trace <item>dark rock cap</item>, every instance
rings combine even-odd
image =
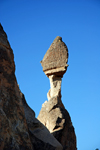
[[[59,36],[57,36],[54,40],[50,47],[47,51],[42,61],[41,60],[41,64],[43,68],[44,73],[48,76],[54,74],[60,76],[64,76],[62,75],[66,72],[68,64],[67,65],[68,59],[68,49],[65,43],[63,42],[61,37]]]

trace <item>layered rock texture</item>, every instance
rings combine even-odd
[[[27,105],[24,95],[20,92],[16,79],[15,74],[15,70],[14,57],[13,52],[7,39],[7,36],[2,27],[0,23],[0,150],[61,150],[63,149],[61,144],[54,137],[49,131],[39,120],[35,118],[35,114],[33,110]]]
[[[47,92],[48,101],[44,101],[46,102],[42,105],[42,108],[39,114],[38,118],[48,129],[57,140],[62,144],[63,148],[63,150],[76,150],[76,137],[73,125],[72,124],[70,116],[68,112],[65,108],[61,100],[61,86],[62,78],[67,69],[68,63],[67,65],[68,57],[68,51],[67,47],[64,42],[63,42],[61,37],[57,36],[46,53],[42,61],[41,60],[41,64],[43,68],[44,73],[46,74],[50,81],[50,87],[51,87],[48,93]]]
[[[48,76],[53,75],[51,74],[56,75],[63,76],[64,72],[65,73],[67,69],[68,64],[67,66],[68,56],[68,51],[67,47],[64,42],[63,42],[61,37],[57,36],[46,53],[42,61],[41,60],[41,64],[43,68],[44,73]]]

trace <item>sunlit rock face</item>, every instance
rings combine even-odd
[[[73,125],[72,124],[70,116],[68,112],[65,108],[61,100],[61,86],[62,78],[67,69],[68,63],[67,65],[68,57],[68,51],[67,47],[64,42],[63,42],[61,37],[57,36],[46,53],[42,61],[41,62],[43,69],[44,73],[46,74],[50,81],[50,89],[48,93],[47,94],[48,101],[44,101],[46,102],[42,105],[42,108],[39,114],[38,119],[45,125],[58,141],[62,144],[63,148],[63,150],[76,150],[76,137]]]
[[[62,150],[62,146],[61,145],[56,139],[53,135],[51,135],[49,131],[39,120],[35,118],[35,114],[33,110],[28,106],[24,96],[20,91],[16,79],[15,74],[15,70],[14,57],[13,52],[7,39],[7,36],[3,29],[3,28],[0,23],[0,150]]]
[[[49,77],[50,83],[50,87],[51,87],[48,93],[47,92],[47,97],[49,101],[52,97],[59,95],[60,92],[61,94],[61,84],[62,80],[61,77],[53,75],[50,75]]]

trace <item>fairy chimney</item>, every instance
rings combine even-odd
[[[48,101],[45,101],[44,104],[43,104],[40,112],[38,118],[49,130],[52,135],[62,144],[64,150],[77,150],[76,145],[76,137],[73,125],[72,124],[70,116],[68,112],[65,108],[62,102],[61,97],[61,86],[62,78],[67,69],[68,65],[67,63],[68,61],[68,50],[66,44],[63,42],[61,37],[57,36],[53,42],[50,47],[47,51],[41,63],[44,72],[49,79],[50,81],[50,87],[51,87],[48,93],[47,94]]]

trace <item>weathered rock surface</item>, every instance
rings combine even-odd
[[[66,72],[68,64],[67,65],[68,57],[68,51],[67,47],[64,42],[63,42],[61,37],[57,36],[53,42],[50,47],[47,51],[42,61],[41,60],[41,64],[43,68],[44,73],[48,76],[54,74],[52,75],[62,76],[64,76],[62,75]]]
[[[49,131],[39,120],[35,118],[34,113],[34,112],[27,104],[23,94],[21,92],[20,94],[22,99],[23,107],[24,105],[25,116],[28,127],[29,133],[34,149],[38,150],[39,149],[44,150],[48,149],[47,150],[51,149],[49,150],[61,150],[62,148],[61,144],[54,138],[55,137],[51,135]]]
[[[15,74],[15,70],[14,57],[13,52],[7,39],[7,36],[2,27],[0,23],[0,150],[62,150],[62,147],[60,143],[55,139],[53,135],[51,135],[48,129],[39,121],[35,118],[35,114],[33,110],[28,106],[25,100],[24,95],[20,92],[16,79]]]
[[[68,55],[68,51],[67,47],[63,41],[62,43],[62,39],[61,37],[57,37],[51,45],[49,49],[46,53],[43,59],[42,64],[44,73],[47,75],[50,81],[50,87],[51,87],[48,93],[47,92],[48,101],[45,102],[42,106],[42,108],[39,114],[38,119],[45,125],[58,141],[62,144],[63,148],[63,150],[76,150],[76,137],[73,125],[72,124],[70,116],[68,112],[65,108],[61,100],[61,84],[63,75],[66,71],[68,64],[67,66]]]
[[[26,148],[27,150],[32,149],[32,145],[30,139],[29,133],[28,132],[28,128],[26,122],[26,120],[24,114],[24,110],[20,95],[18,91],[19,91],[17,84],[17,83],[14,72],[15,72],[15,68],[13,52],[7,40],[7,37],[1,25],[0,26],[0,150],[7,150],[14,149],[14,150],[18,149],[22,149]]]
[[[73,125],[72,124],[70,116],[67,110],[65,109],[63,104],[62,103],[60,98],[58,97],[60,96],[56,96],[50,99],[50,100],[45,102],[42,106],[42,108],[39,114],[38,118],[40,121],[41,122],[45,125],[54,136],[63,146],[63,150],[76,150],[76,137]]]

